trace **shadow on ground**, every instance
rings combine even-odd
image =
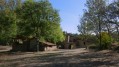
[[[109,53],[102,53],[96,52],[88,53],[72,54],[68,53],[70,54],[66,54],[62,52],[58,52],[60,53],[51,53],[43,54],[42,56],[38,54],[37,53],[35,57],[30,57],[18,59],[10,60],[5,60],[4,62],[4,59],[0,65],[0,67],[103,67],[116,66],[118,67],[119,65],[119,58],[117,58],[113,56],[115,54]]]

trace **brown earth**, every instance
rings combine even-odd
[[[84,48],[79,48],[81,49],[64,50],[51,51],[43,52],[23,52],[11,53],[5,52],[7,53],[1,52],[0,55],[0,67],[119,67],[119,54],[115,52],[109,50],[97,51],[96,52],[92,51],[85,50]]]
[[[8,51],[12,49],[10,46],[0,46],[0,52],[3,52]]]

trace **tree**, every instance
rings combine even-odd
[[[17,23],[18,27],[18,31],[19,33],[17,34],[22,35],[24,35],[30,37],[28,36],[37,37],[41,40],[45,40],[56,43],[56,42],[61,41],[64,39],[62,29],[61,31],[60,24],[60,18],[57,10],[53,8],[51,4],[50,4],[48,0],[40,0],[36,2],[37,1],[32,0],[28,0],[24,2],[21,7],[20,7],[16,9],[17,17],[18,19],[19,17],[19,22]]]
[[[84,22],[80,21],[82,22],[81,26],[83,23],[84,27],[85,28],[90,30],[87,30],[94,34],[96,34],[97,38],[100,40],[99,44],[100,43],[101,46],[101,35],[100,33],[104,30],[102,29],[106,29],[105,28],[104,24],[105,22],[103,18],[105,17],[106,2],[105,0],[104,0],[87,0],[86,5],[88,9],[86,10],[85,11],[84,16],[82,18],[86,19],[82,21]],[[87,25],[90,25],[85,27],[85,22]],[[98,36],[99,34],[100,36]]]
[[[102,36],[101,40],[102,40],[101,48],[99,49],[106,49],[110,48],[110,46],[113,40],[111,36],[106,32],[101,32],[101,36]]]
[[[0,3],[0,43],[3,42],[9,42],[9,40],[10,38],[15,36],[16,34],[17,28],[16,21],[17,23],[16,16],[16,15],[14,11],[15,9],[15,8],[19,5],[15,3],[18,3],[18,0],[8,0],[10,1],[6,0],[1,0]],[[20,0],[19,1],[20,3]]]
[[[119,1],[117,0],[113,0],[115,1],[110,4],[109,3],[107,12],[108,20],[108,24],[109,22],[112,26],[112,32],[116,33],[117,34],[117,38],[115,39],[119,40],[119,36],[118,38],[119,34],[119,20],[118,22],[119,14]]]

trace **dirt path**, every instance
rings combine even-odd
[[[19,53],[11,54],[7,55],[1,54],[0,57],[0,67],[119,67],[119,54],[114,52],[105,50],[105,51],[94,52],[90,52],[84,49],[85,48],[79,48],[81,49],[65,50],[52,51],[42,52],[35,52]]]
[[[0,46],[0,52],[8,51],[12,49],[10,46]]]

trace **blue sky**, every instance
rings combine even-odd
[[[85,5],[84,5],[86,2],[86,0],[48,0],[51,2],[52,6],[58,10],[59,10],[59,12],[61,19],[61,29],[62,27],[63,31],[67,31],[69,33],[78,33],[77,24],[78,26],[80,18],[83,14],[83,9],[85,9]]]

